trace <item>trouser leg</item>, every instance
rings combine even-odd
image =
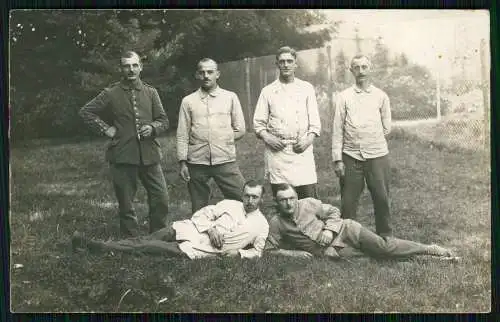
[[[306,185],[303,185],[294,187],[297,193],[298,197],[298,199],[301,199],[308,198],[308,197],[317,199],[317,195],[316,184],[310,184]]]
[[[176,241],[176,233],[174,229],[173,230],[172,225],[167,225],[167,226],[154,232],[149,235],[144,237],[145,239],[152,240],[159,240],[167,242]]]
[[[371,159],[366,161],[365,171],[366,183],[371,195],[374,206],[375,223],[377,235],[378,234],[382,236],[387,236],[392,234],[391,229],[389,224],[390,216],[389,184],[389,178],[390,170],[388,156],[383,156],[383,157]]]
[[[359,246],[362,251],[368,255],[373,257],[380,258],[403,257],[408,257],[414,255],[421,255],[428,254],[428,245],[422,244],[417,242],[406,240],[390,237],[384,238],[378,235],[366,228],[362,226],[359,236]]]
[[[297,193],[298,199],[302,199],[310,197],[313,198],[317,198],[317,195],[316,184],[309,184],[311,185],[307,185],[295,186],[294,188]],[[277,189],[277,188],[279,184],[271,184],[271,188],[273,196],[274,197],[276,197]]]
[[[228,199],[242,201],[242,192],[245,180],[236,162],[231,162],[223,164],[214,166],[213,165],[212,172],[214,180],[223,194],[225,199]]]
[[[180,256],[186,256],[179,248],[177,242],[167,242],[159,240],[153,240],[141,238],[131,238],[115,241],[105,241],[107,242],[92,241],[91,247],[98,248],[105,251],[118,251],[128,253],[138,252],[153,255]]]
[[[341,198],[341,214],[342,218],[351,219],[355,219],[360,196],[363,191],[365,183],[364,172],[363,174],[364,161],[357,160],[343,153],[343,162],[345,166],[345,176],[340,178]]]
[[[343,221],[342,242],[344,243],[344,247],[336,247],[336,251],[340,257],[352,257],[367,256],[360,248],[359,237],[359,232],[361,229],[361,224],[354,220],[348,219],[344,219]]]
[[[210,196],[210,191],[209,180],[211,176],[210,171],[210,166],[200,165],[196,165],[188,164],[190,175],[190,179],[188,183],[188,188],[190,195],[192,207],[192,213],[194,213],[198,210],[208,205]]]
[[[139,177],[146,190],[148,198],[149,214],[149,232],[151,233],[165,227],[165,222],[168,211],[168,196],[167,185],[160,164],[154,164],[156,165],[144,166],[139,167]]]
[[[271,189],[273,197],[274,198],[276,197],[277,189],[278,184],[271,184]]]
[[[338,255],[343,258],[361,257],[365,257],[367,255],[364,253],[359,249],[355,248],[351,246],[347,246],[337,249],[337,251]]]
[[[130,237],[138,236],[138,224],[133,207],[133,200],[137,190],[137,177],[138,167],[134,165],[118,164],[110,164],[111,175],[116,196],[119,206],[120,232],[121,236],[125,238]]]

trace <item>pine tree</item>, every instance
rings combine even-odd
[[[390,65],[389,50],[387,46],[383,42],[382,38],[379,37],[375,46],[375,52],[372,59],[373,68],[375,73],[379,75],[385,75],[388,73],[388,69]]]

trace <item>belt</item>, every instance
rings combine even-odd
[[[286,139],[280,138],[282,142],[286,145],[295,145],[293,144],[297,143],[297,139]]]

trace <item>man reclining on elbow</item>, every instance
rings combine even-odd
[[[277,188],[276,199],[278,206],[278,214],[269,220],[270,228],[269,235],[266,246],[266,252],[298,257],[327,256],[333,258],[342,258],[353,256],[366,255],[377,258],[394,258],[409,257],[417,255],[428,255],[446,258],[455,258],[450,250],[434,244],[428,245],[412,241],[389,237],[381,237],[354,220],[341,218],[339,209],[331,205],[322,203],[319,199],[307,198],[298,200],[297,195],[293,187],[287,184],[280,184]]]
[[[223,200],[216,204],[207,206],[195,212],[190,219],[176,221],[166,227],[147,236],[106,242],[89,239],[77,231],[73,235],[72,242],[73,248],[82,248],[86,247],[92,250],[111,251],[136,252],[169,256],[181,256],[193,259],[222,255],[231,256],[238,256],[242,258],[261,257],[269,230],[268,222],[259,209],[264,191],[263,185],[253,180],[249,180],[243,187],[242,196],[242,202],[234,200]]]

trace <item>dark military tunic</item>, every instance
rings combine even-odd
[[[168,120],[156,89],[140,80],[137,80],[129,84],[123,81],[115,83],[105,89],[96,97],[89,102],[80,110],[80,114],[84,121],[97,131],[103,133],[112,125],[116,127],[116,134],[110,141],[106,155],[106,159],[111,163],[139,165],[151,165],[159,162],[161,158],[160,145],[156,137],[168,128]],[[146,138],[140,138],[138,133],[141,126],[150,124],[153,128],[153,136]]]

